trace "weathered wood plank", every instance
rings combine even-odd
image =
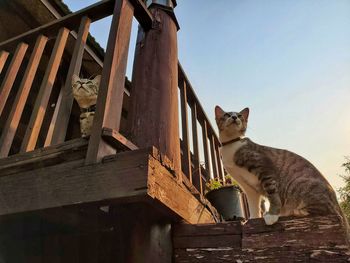
[[[217,162],[215,161],[217,161],[215,153],[215,145],[214,138],[212,134],[210,134],[209,136],[209,140],[210,146],[209,144],[211,159],[212,167],[212,171],[214,178],[217,178],[219,176]]]
[[[241,244],[241,239],[242,239],[241,235],[227,235],[221,234],[220,236],[214,235],[192,236],[188,236],[174,237],[173,240],[173,244],[174,248],[178,249],[179,248],[214,248],[227,247],[240,248]]]
[[[191,156],[189,140],[189,128],[188,113],[187,106],[188,108],[187,97],[186,84],[183,80],[179,83],[180,93],[181,109],[182,131],[183,150],[184,162],[182,165],[184,173],[189,179],[192,184],[192,169]]]
[[[203,204],[198,201],[188,190],[181,186],[178,182],[165,167],[160,164],[156,159],[150,157],[148,180],[148,192],[149,196],[161,203],[164,206],[168,207],[168,211],[173,211],[173,213],[178,215],[179,218],[182,218],[189,223],[193,224],[202,223],[213,223],[214,219],[212,215]]]
[[[175,237],[188,236],[207,236],[236,235],[241,235],[242,233],[242,225],[240,221],[233,221],[235,222],[230,222],[210,224],[197,224],[193,225],[189,224],[175,224],[173,227],[173,236]]]
[[[9,55],[9,53],[5,51],[1,51],[0,54],[0,75],[4,67],[6,62]]]
[[[69,205],[106,202],[113,202],[119,200],[131,199],[140,201],[145,199],[147,192],[147,181],[149,149],[119,153],[115,159],[108,162],[91,165],[72,168],[66,164],[57,165],[31,171],[0,177],[0,183],[1,187],[0,196],[0,215],[58,207]]]
[[[102,138],[106,140],[109,144],[113,146],[114,148],[124,150],[137,150],[138,148],[137,146],[123,136],[123,135],[116,131],[112,129],[104,127],[102,133]]]
[[[0,159],[0,176],[8,175],[46,167],[62,163],[85,159],[84,158],[86,153],[88,142],[84,139],[75,139],[77,140],[72,140],[65,143],[53,146],[54,147],[41,148],[37,150],[25,153],[13,155],[7,158]]]
[[[336,216],[329,216],[325,217],[284,218],[282,217],[277,223],[271,226],[266,226],[263,219],[250,219],[243,229],[243,234],[242,247],[245,248],[258,249],[274,247],[304,247],[321,248],[325,246],[334,247],[338,245],[344,245],[345,237],[344,230],[341,226],[339,218]],[[327,233],[327,239],[324,238],[325,233]]]
[[[224,179],[224,175],[225,176],[223,171],[223,167],[221,159],[221,157],[219,149],[219,145],[214,142],[215,146],[213,147],[215,147],[215,151],[217,160],[216,159],[217,163],[218,170],[219,176],[220,178]]]
[[[48,39],[46,36],[40,35],[37,40],[28,63],[27,68],[25,72],[14,102],[12,106],[11,111],[9,115],[3,130],[0,140],[0,158],[7,156],[10,150],[17,128],[27,99],[40,61],[45,47]]]
[[[48,103],[55,80],[56,76],[60,63],[64,50],[69,33],[69,30],[66,28],[61,28],[58,34],[46,71],[41,84],[39,92],[37,96],[34,108],[22,143],[21,148],[21,152],[31,151],[35,149],[36,144],[45,114]]]
[[[96,106],[96,110],[86,159],[86,164],[90,164],[99,161],[106,155],[114,153],[114,149],[101,139],[103,127],[108,127],[119,132],[120,122],[121,118],[126,69],[129,43],[130,39],[132,20],[134,9],[128,0],[117,0],[114,7],[113,16],[111,24],[104,64]]]
[[[63,99],[60,104],[56,104],[55,112],[58,111],[57,116],[54,124],[51,120],[51,125],[55,127],[51,138],[47,138],[46,140],[51,142],[51,144],[55,144],[60,143],[64,141],[66,136],[67,130],[74,98],[72,92],[72,79],[73,75],[79,75],[82,63],[83,56],[91,22],[92,21],[86,16],[82,18],[79,29],[73,52],[67,75],[65,84],[63,88]],[[50,136],[50,134],[47,135]]]
[[[20,42],[17,46],[17,48],[13,56],[10,64],[0,88],[0,115],[1,115],[11,90],[14,82],[17,76],[17,74],[21,65],[28,46],[26,43]]]

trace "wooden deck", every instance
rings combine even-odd
[[[205,206],[200,202],[177,180],[172,171],[162,164],[162,156],[154,147],[131,151],[121,152],[104,158],[102,162],[85,166],[84,161],[88,142],[84,139],[76,139],[58,145],[40,149],[35,151],[11,156],[0,160],[0,183],[1,187],[0,200],[0,215],[3,215],[83,204],[91,204],[108,205],[126,202],[144,202],[150,204],[161,211],[166,215],[183,219],[190,223],[213,222],[213,217]],[[182,203],[188,203],[184,207]]]
[[[341,225],[339,219],[335,216],[330,216],[326,217],[282,218],[274,225],[270,226],[266,226],[263,219],[256,219],[250,220],[245,225],[240,222],[236,222],[213,224],[192,225],[184,224],[176,225],[173,229],[174,263],[183,263],[187,262],[196,263],[204,262],[208,263],[215,262],[261,262],[269,263],[292,262],[349,262],[350,258],[350,252],[346,243],[344,230]]]

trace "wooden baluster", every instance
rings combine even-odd
[[[39,92],[37,96],[34,108],[21,146],[21,152],[26,152],[35,149],[36,144],[42,124],[45,114],[48,103],[55,80],[56,76],[62,57],[69,33],[69,30],[66,28],[61,28],[59,31],[46,71],[41,84]]]
[[[191,107],[192,117],[192,130],[193,150],[194,157],[193,161],[194,165],[194,169],[192,174],[192,178],[194,186],[196,187],[201,194],[203,194],[203,189],[201,177],[201,170],[199,156],[198,132],[197,121],[197,104],[193,103]]]
[[[14,102],[12,106],[11,111],[8,118],[3,131],[2,135],[0,139],[0,158],[8,156],[19,122],[23,112],[24,107],[30,91],[34,78],[42,56],[45,47],[48,39],[46,36],[40,35],[37,40],[32,53],[21,83]]]
[[[211,133],[209,137],[210,145],[211,156],[212,164],[212,170],[214,178],[217,178],[218,176],[218,169],[216,161],[215,150],[215,146],[214,139],[212,134]]]
[[[206,173],[206,178],[207,182],[209,180],[211,176],[210,175],[210,162],[209,158],[208,143],[208,135],[207,124],[206,120],[203,120],[202,127],[202,131],[203,145],[204,151],[205,163],[205,167],[207,174]]]
[[[74,98],[72,94],[72,75],[79,75],[81,67],[84,51],[91,21],[87,16],[82,18],[79,29],[77,38],[71,60],[62,94],[63,98],[60,103],[56,103],[56,106],[54,114],[55,118],[52,119],[50,126],[54,129],[53,133],[48,133],[45,144],[49,145],[53,144],[57,144],[63,142],[65,138],[70,117]]]
[[[23,43],[18,44],[17,48],[12,59],[1,86],[0,91],[0,115],[1,115],[4,108],[9,95],[18,72],[21,65],[28,46],[27,44],[22,42]]]
[[[183,79],[179,82],[180,92],[181,107],[182,125],[182,136],[184,148],[183,151],[185,163],[183,165],[185,175],[189,178],[191,183],[192,183],[192,173],[191,156],[189,140],[188,118],[187,103],[187,98],[186,83]]]
[[[104,141],[101,136],[103,127],[110,128],[119,131],[122,108],[123,95],[125,82],[125,77],[132,22],[134,7],[126,0],[117,0],[115,3],[107,47],[99,90],[96,107],[96,111],[95,115],[86,158],[86,164],[94,163],[101,160],[104,155],[115,153],[115,150]]]
[[[217,165],[219,177],[222,179],[224,179],[223,169],[222,164],[219,148],[218,143],[216,143],[216,138],[214,138],[215,150],[217,161]]]
[[[0,75],[6,62],[9,55],[9,53],[5,51],[1,51],[0,54]]]

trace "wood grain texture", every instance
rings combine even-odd
[[[101,135],[103,127],[107,127],[115,130],[119,132],[122,109],[123,96],[125,83],[125,77],[132,21],[134,9],[128,0],[116,0],[114,8],[110,31],[107,46],[104,63],[96,106],[96,110],[90,138],[90,142],[86,158],[86,165],[100,161],[106,155],[114,153],[116,151],[104,141],[102,139]]]
[[[212,167],[212,171],[214,178],[217,178],[219,176],[218,169],[217,161],[216,157],[215,148],[215,144],[214,139],[212,134],[210,134],[209,137],[209,144],[211,160]]]
[[[1,115],[4,108],[9,95],[15,80],[17,76],[17,74],[21,65],[28,46],[26,43],[20,42],[17,46],[17,48],[13,56],[10,64],[2,83],[0,89],[0,115]]]
[[[102,138],[105,140],[116,149],[125,151],[126,150],[136,150],[139,148],[131,142],[121,134],[118,132],[112,129],[104,127],[102,133]]]
[[[106,202],[112,202],[120,200],[138,200],[145,199],[147,192],[148,154],[149,149],[119,153],[114,160],[98,164],[85,166],[79,161],[80,167],[73,162],[50,166],[43,169],[37,169],[0,177],[1,192],[0,193],[0,215],[58,207],[69,205]]]
[[[177,176],[181,179],[181,158],[180,153],[179,130],[178,76],[177,67],[178,56],[177,41],[177,28],[173,20],[168,13],[155,5],[149,9],[157,21],[155,28],[145,33],[140,27],[136,46],[132,80],[133,86],[133,93],[131,97],[130,122],[131,140],[140,147],[145,147],[154,146],[172,162]]]
[[[86,16],[82,18],[80,25],[71,60],[66,78],[65,84],[63,88],[63,100],[58,104],[56,104],[55,112],[58,110],[56,119],[54,124],[51,120],[51,124],[54,128],[52,135],[52,138],[46,138],[46,141],[52,144],[62,143],[65,139],[72,108],[74,98],[72,91],[72,79],[73,75],[79,76],[80,71],[84,52],[91,22],[91,20]],[[47,137],[51,135],[52,134],[48,134]]]
[[[171,174],[160,162],[153,158],[150,158],[148,180],[148,195],[156,201],[167,207],[167,211],[173,211],[172,213],[178,217],[183,219],[189,223],[195,224],[200,223],[213,223],[214,219],[212,215],[203,204],[196,199],[191,193],[191,192],[182,186]]]
[[[0,54],[0,74],[1,74],[6,62],[9,55],[9,53],[5,51],[1,51]]]
[[[34,79],[42,55],[48,39],[46,36],[40,35],[37,40],[31,55],[29,61],[14,102],[0,138],[0,158],[7,156],[10,150],[20,119]]]
[[[219,145],[214,143],[215,152],[216,156],[216,160],[218,171],[218,176],[223,179],[224,179],[224,175],[225,177],[223,170],[223,166],[220,153],[219,149]],[[214,139],[213,140],[214,142]]]
[[[43,78],[38,95],[37,96],[33,111],[21,146],[21,152],[31,151],[35,149],[36,144],[42,124],[52,89],[64,50],[69,33],[69,30],[66,28],[61,28],[58,34],[49,62],[48,61],[47,69]]]

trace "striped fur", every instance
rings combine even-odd
[[[216,120],[219,130],[219,136],[222,143],[238,137],[242,138],[241,140],[224,146],[221,149],[222,160],[225,168],[238,182],[247,196],[251,217],[256,217],[260,215],[260,198],[264,197],[268,199],[270,204],[269,210],[265,213],[264,217],[266,224],[272,224],[276,222],[279,216],[285,216],[324,215],[335,214],[340,217],[344,225],[348,230],[348,224],[340,208],[334,191],[331,186],[323,176],[309,161],[298,155],[289,151],[260,145],[253,142],[249,139],[243,137],[247,128],[249,109],[247,108],[240,112],[224,112],[218,105],[215,110]]]

